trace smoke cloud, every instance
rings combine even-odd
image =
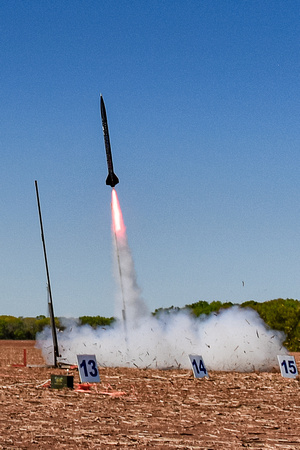
[[[174,368],[190,368],[188,354],[201,354],[208,370],[251,372],[249,371],[269,371],[278,366],[277,359],[277,354],[286,354],[286,349],[282,346],[283,334],[267,329],[263,321],[254,310],[241,308],[237,306],[206,317],[194,318],[188,312],[169,313],[161,314],[158,319],[150,315],[134,321],[127,319],[126,329],[122,320],[118,321],[110,327],[100,327],[95,330],[86,325],[79,327],[74,323],[58,335],[60,351],[63,355],[61,361],[73,364],[77,364],[76,354],[95,354],[100,366],[117,367],[157,368],[161,369]],[[42,350],[46,361],[51,364],[53,360],[53,354],[51,332],[50,328],[46,328],[38,337],[38,345]]]
[[[123,222],[118,229],[113,225],[114,272],[117,283],[115,310],[116,323],[108,327],[100,327],[96,330],[87,325],[79,327],[76,321],[66,323],[67,328],[58,334],[58,342],[62,363],[77,364],[77,354],[95,354],[98,364],[105,367],[131,367],[164,369],[173,368],[191,368],[188,354],[201,354],[208,370],[249,372],[254,371],[269,371],[278,366],[277,355],[288,353],[282,345],[284,334],[267,328],[260,316],[253,310],[236,306],[207,316],[195,317],[186,310],[161,313],[157,318],[151,315],[142,297],[136,278],[136,273]],[[53,364],[53,348],[50,328],[46,328],[37,337],[37,346],[41,349],[47,363]]]

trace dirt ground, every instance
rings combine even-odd
[[[210,372],[210,378],[195,380],[191,370],[152,370],[120,368],[100,368],[101,383],[92,385],[88,391],[77,390],[80,375],[76,369],[68,370],[74,377],[74,389],[55,389],[48,387],[51,374],[67,374],[66,370],[38,366],[44,364],[40,351],[34,348],[34,341],[0,341],[0,449],[76,449],[80,448],[99,449],[113,448],[160,449],[300,449],[300,379],[288,379],[281,377],[280,373],[240,373]],[[300,353],[295,354],[298,370],[300,366]],[[21,367],[24,361],[24,349],[26,349],[27,367]]]

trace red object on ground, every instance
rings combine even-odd
[[[23,364],[12,364],[12,367],[26,367],[27,365],[27,351],[25,348],[23,351]]]
[[[78,384],[75,390],[75,391],[84,392],[90,392],[91,390],[91,385],[88,383],[81,383],[79,384]]]

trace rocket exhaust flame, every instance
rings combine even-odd
[[[122,213],[117,195],[117,194],[114,188],[112,190],[112,198],[111,202],[112,214],[112,222],[115,239],[116,252],[119,272],[120,284],[121,291],[122,297],[122,316],[124,324],[125,341],[127,342],[127,338],[126,315],[126,310],[124,290],[123,283],[123,277],[120,256],[118,237],[124,237],[125,229]]]
[[[111,204],[112,210],[113,230],[116,235],[124,235],[125,231],[125,227],[124,225],[122,213],[117,195],[115,189],[112,189],[112,199]]]
[[[126,229],[124,223],[121,209],[116,191],[112,188],[112,229],[114,237],[115,257],[114,261],[115,265],[115,276],[117,280],[118,291],[117,292],[115,308],[115,317],[122,320],[123,332],[125,336],[125,355],[126,361],[130,360],[132,352],[131,342],[133,342],[130,336],[131,330],[135,328],[142,318],[149,314],[148,310],[141,297],[141,292],[137,283],[133,259],[131,253],[127,240]]]

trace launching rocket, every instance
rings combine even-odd
[[[109,134],[108,127],[106,111],[104,101],[102,95],[100,95],[100,108],[102,121],[102,125],[104,137],[104,139],[106,154],[108,170],[108,175],[106,179],[106,185],[110,185],[113,188],[116,184],[120,183],[118,178],[115,174],[113,168],[112,156],[111,149]]]

